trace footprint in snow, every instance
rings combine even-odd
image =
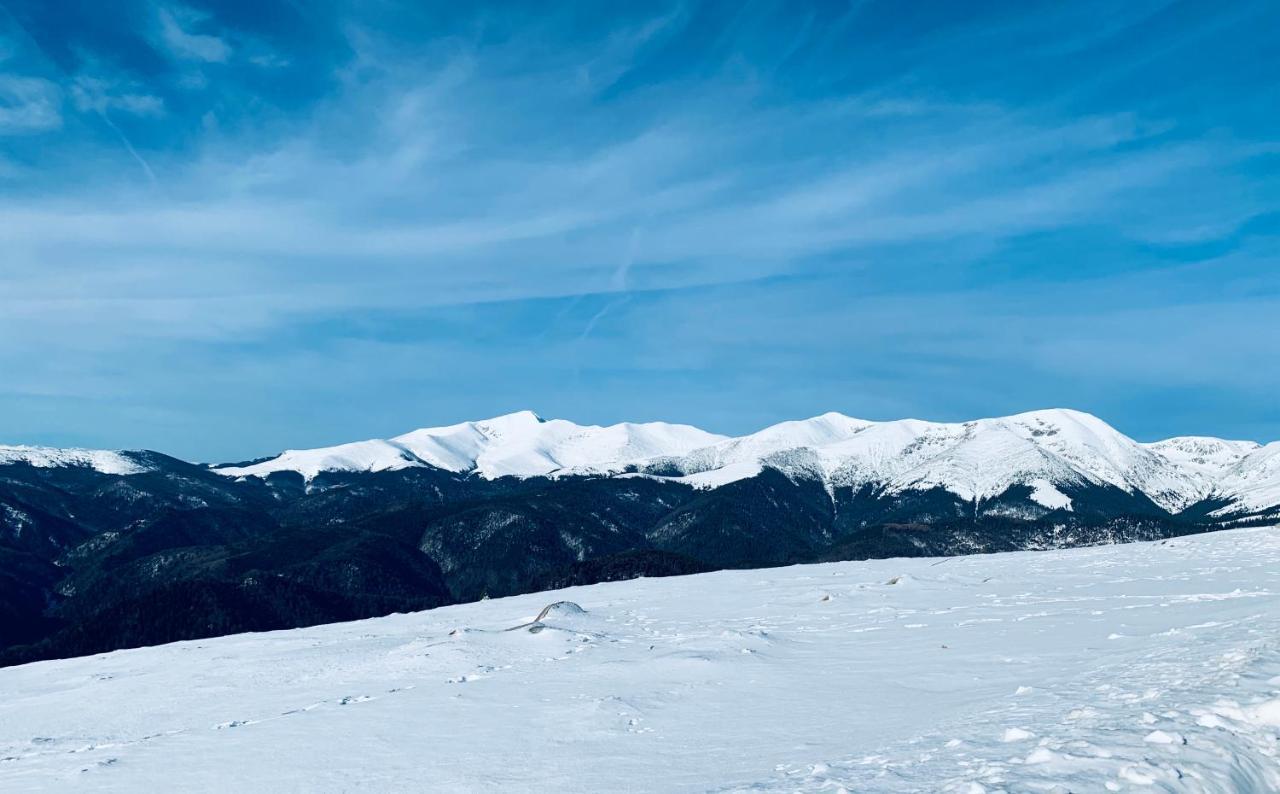
[[[281,716],[287,716],[295,714],[307,712],[316,709],[322,704],[318,702],[307,706],[282,712]]]
[[[467,683],[482,679],[486,677],[476,674],[466,674],[464,675],[450,678],[446,680],[446,683],[452,684]]]

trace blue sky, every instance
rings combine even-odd
[[[732,434],[833,409],[865,418],[965,419],[1061,405],[1093,412],[1140,440],[1182,433],[1280,439],[1280,58],[1275,47],[1280,5],[1273,2],[938,2],[571,4],[304,3],[291,0],[192,2],[0,0],[0,441],[160,449],[195,459],[224,460],[376,436],[522,409],[587,422],[669,419]]]

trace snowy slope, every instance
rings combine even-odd
[[[1093,484],[1113,486],[1127,492],[1141,492],[1165,508],[1176,511],[1197,500],[1202,488],[1197,478],[1170,459],[1128,438],[1097,418],[1078,411],[1056,409],[961,423],[932,423],[913,419],[876,423],[830,414],[807,421],[787,423],[667,462],[695,484],[720,484],[754,474],[767,464],[796,476],[815,474],[834,486],[881,485],[890,493],[939,487],[970,500],[993,497],[1018,484],[1033,485],[1050,505],[1066,504],[1056,486]]]
[[[1225,472],[1217,484],[1217,492],[1233,503],[1216,511],[1216,515],[1224,516],[1240,512],[1280,514],[1280,442],[1273,442],[1251,451]]]
[[[768,466],[797,479],[818,479],[829,489],[872,485],[889,495],[940,488],[967,500],[986,501],[1017,485],[1031,488],[1031,499],[1048,508],[1072,509],[1073,490],[1100,486],[1142,495],[1174,514],[1207,498],[1227,502],[1215,515],[1223,518],[1280,511],[1280,446],[1202,437],[1179,437],[1148,444],[1138,443],[1092,415],[1068,409],[1053,409],[959,423],[939,423],[910,419],[876,423],[831,413],[805,420],[784,422],[744,436],[729,438],[686,425],[658,423],[583,426],[564,420],[544,420],[528,410],[486,420],[417,430],[399,436],[307,450],[289,450],[273,458],[246,466],[218,466],[213,471],[232,477],[263,477],[276,472],[297,472],[309,481],[323,472],[376,472],[428,466],[482,477],[643,474],[710,489],[757,475]],[[0,464],[21,460],[44,466],[67,465],[90,466],[107,473],[129,474],[144,468],[118,452],[0,446]]]
[[[112,451],[70,448],[58,448],[27,446],[12,446],[0,445],[0,466],[23,463],[42,468],[67,467],[81,467],[90,468],[105,474],[120,475],[127,475],[145,472],[146,468],[120,452]]]
[[[1231,441],[1208,437],[1177,437],[1146,445],[1172,462],[1198,481],[1200,498],[1215,498],[1227,500],[1230,504],[1214,512],[1218,516],[1276,512],[1280,507],[1280,441],[1263,446],[1253,441]]]
[[[544,420],[531,412],[525,411],[494,419],[442,428],[415,431],[394,439],[427,460],[440,459],[448,464],[441,467],[457,471],[474,469],[484,477],[545,475],[569,470],[580,472],[618,472],[631,464],[665,454],[679,454],[720,441],[724,437],[689,426],[656,422],[639,424],[625,423],[608,426],[581,426],[565,420]],[[438,457],[440,451],[448,452],[452,458]]]
[[[1226,440],[1210,437],[1185,436],[1176,437],[1145,445],[1149,449],[1177,464],[1182,470],[1200,477],[1203,481],[1212,483],[1220,479],[1233,467],[1251,453],[1257,450],[1262,445],[1251,441]]]
[[[297,471],[309,479],[322,471],[380,471],[427,465],[455,472],[473,472],[485,477],[550,475],[567,470],[594,472],[618,471],[635,462],[666,454],[681,454],[724,438],[686,425],[657,423],[581,426],[565,420],[543,420],[532,412],[524,411],[487,420],[417,430],[386,441],[378,440],[312,450],[290,450],[271,460],[244,467],[218,467],[217,472],[232,476],[264,476],[277,471]]]
[[[1260,792],[1280,789],[1280,530],[1251,528],[1153,543],[945,559],[880,560],[632,581],[483,602],[353,623],[193,642],[0,669],[0,791],[89,791],[766,791],[1071,791]],[[545,604],[569,598],[586,609],[556,608],[540,624],[528,625]]]
[[[1238,499],[1252,511],[1280,504],[1279,479],[1256,443],[1185,436],[1151,444],[1139,444],[1090,414],[1064,408],[960,423],[939,423],[910,419],[877,423],[831,413],[805,420],[784,422],[742,437],[725,438],[689,426],[658,423],[584,427],[564,420],[543,420],[528,411],[482,421],[419,430],[385,441],[377,440],[320,449],[287,452],[274,459],[244,467],[221,467],[216,470],[230,476],[264,476],[277,471],[297,471],[309,480],[323,471],[378,471],[426,465],[485,477],[578,474],[616,474],[632,470],[709,489],[754,476],[769,466],[796,478],[820,479],[828,488],[872,484],[890,494],[941,488],[968,500],[992,499],[1016,485],[1030,486],[1033,500],[1048,508],[1072,509],[1072,500],[1064,491],[1086,486],[1104,486],[1144,495],[1168,511],[1177,512],[1208,497]]]

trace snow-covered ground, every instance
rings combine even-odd
[[[234,636],[0,670],[0,791],[102,790],[331,791],[1101,791],[1280,791],[1280,530],[1252,528],[1146,544],[940,559],[885,560],[722,573],[591,586],[312,629]],[[570,599],[588,610],[555,609],[539,626],[517,628],[557,599]]]

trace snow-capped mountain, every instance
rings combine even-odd
[[[299,626],[521,593],[574,583],[830,560],[949,555],[1147,540],[1274,521],[1280,517],[1280,445],[1181,437],[1151,444],[1137,443],[1094,416],[1070,410],[1048,410],[968,422],[868,421],[831,413],[730,439],[685,425],[655,423],[588,426],[521,413],[320,449],[290,451],[259,462],[214,466],[185,462],[156,452],[0,447],[0,665],[222,633]]]
[[[72,448],[57,448],[34,446],[18,446],[0,445],[0,465],[25,464],[39,468],[80,467],[92,469],[100,473],[115,475],[130,475],[146,471],[147,467],[134,460],[126,452]]]
[[[1138,443],[1091,414],[1065,409],[1054,409],[959,423],[940,423],[909,419],[874,423],[832,412],[806,420],[784,422],[741,437],[727,438],[686,425],[658,423],[581,426],[565,420],[544,420],[527,411],[481,421],[417,430],[397,437],[308,450],[292,450],[252,465],[215,467],[216,472],[233,477],[262,476],[293,471],[309,481],[326,472],[374,472],[426,466],[485,478],[584,475],[643,475],[710,489],[755,476],[768,467],[793,478],[818,480],[828,489],[873,486],[886,495],[940,489],[972,502],[995,498],[1016,486],[1030,487],[1029,500],[1047,509],[1073,510],[1070,491],[1101,486],[1142,496],[1172,514],[1209,499],[1223,500],[1218,515],[1266,510],[1280,504],[1280,479],[1273,453],[1253,442],[1184,436],[1150,444]]]
[[[1228,503],[1213,512],[1217,516],[1228,516],[1239,512],[1259,514],[1266,513],[1275,514],[1280,503],[1280,442],[1273,442],[1264,446],[1256,447],[1225,470],[1217,482],[1215,493]]]
[[[969,501],[996,497],[1014,485],[1035,485],[1036,500],[1047,506],[1069,506],[1069,499],[1058,492],[1058,486],[1109,485],[1127,492],[1140,492],[1173,513],[1198,499],[1199,480],[1171,460],[1121,434],[1094,416],[1072,410],[1049,410],[961,423],[932,423],[912,419],[877,423],[830,414],[802,422],[789,422],[663,463],[700,483],[722,482],[756,473],[767,465],[796,476],[817,476],[833,486],[857,487],[873,483],[890,493],[941,488]]]
[[[214,470],[229,476],[263,476],[282,471],[297,472],[309,480],[326,471],[380,471],[429,466],[453,472],[472,472],[487,478],[506,476],[545,476],[563,473],[613,473],[658,456],[683,454],[721,441],[725,438],[687,425],[658,423],[581,426],[565,420],[544,420],[529,410],[485,420],[417,430],[386,440],[372,440],[319,449],[286,451],[276,458],[246,466],[219,467]]]
[[[1200,476],[1204,482],[1212,482],[1222,479],[1230,469],[1262,446],[1256,442],[1225,440],[1211,437],[1183,436],[1148,444],[1148,448],[1158,453],[1176,464],[1185,471]]]

